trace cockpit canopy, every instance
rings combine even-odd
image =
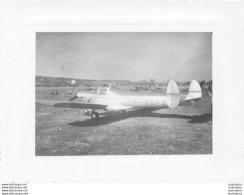
[[[96,94],[101,95],[107,95],[116,94],[119,90],[119,88],[118,87],[114,85],[110,85],[104,84],[105,85],[101,85],[98,89],[96,93]]]

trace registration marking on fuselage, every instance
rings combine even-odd
[[[153,106],[164,106],[165,104],[166,103],[162,100],[156,99],[134,99],[133,101],[133,105],[138,105]]]

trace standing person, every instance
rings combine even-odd
[[[211,98],[211,122],[212,120],[212,85],[209,85],[208,89],[208,93]]]

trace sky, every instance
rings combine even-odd
[[[208,32],[204,32],[200,33],[196,32],[179,32],[175,33],[171,32],[132,32],[125,33],[123,32],[72,32],[68,33],[44,32],[36,33],[36,75],[41,76],[66,77],[80,79],[117,80],[125,80],[136,81],[153,79],[157,81],[163,81],[173,79],[178,81],[199,80],[212,80],[212,33]]]

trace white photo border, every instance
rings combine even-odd
[[[222,8],[213,8],[210,3],[210,11],[207,5],[200,8],[203,14],[196,17],[186,12],[190,9],[180,3],[176,3],[180,12],[169,13],[172,9],[170,4],[165,4],[166,8],[161,8],[163,13],[158,18],[152,14],[153,9],[149,10],[149,17],[141,17],[129,11],[129,17],[122,18],[122,8],[118,8],[116,3],[106,8],[106,4],[99,4],[98,13],[101,7],[115,13],[110,10],[114,6],[119,12],[119,17],[108,16],[103,12],[104,16],[78,13],[75,3],[68,5],[76,11],[73,15],[58,3],[35,6],[34,1],[30,5],[20,6],[4,5],[2,9],[7,16],[12,16],[8,22],[3,18],[2,29],[2,59],[4,71],[1,75],[2,83],[7,80],[7,84],[1,86],[1,92],[9,92],[2,96],[1,137],[2,181],[7,182],[144,182],[220,182],[243,181],[244,144],[243,139],[244,135],[242,119],[244,110],[243,103],[244,95],[243,88],[244,80],[242,76],[244,59],[243,54],[244,30],[241,10],[235,5],[221,4]],[[35,50],[36,32],[212,32],[212,50],[213,108],[213,126],[212,131],[213,155],[162,155],[118,156],[35,156],[35,69],[36,63]],[[51,14],[52,6],[58,4],[58,17]],[[223,13],[226,7],[231,8],[231,14]],[[92,4],[83,3],[93,10]],[[141,10],[148,10],[145,3]],[[195,13],[192,5],[192,13]],[[27,13],[23,12],[26,8]]]

